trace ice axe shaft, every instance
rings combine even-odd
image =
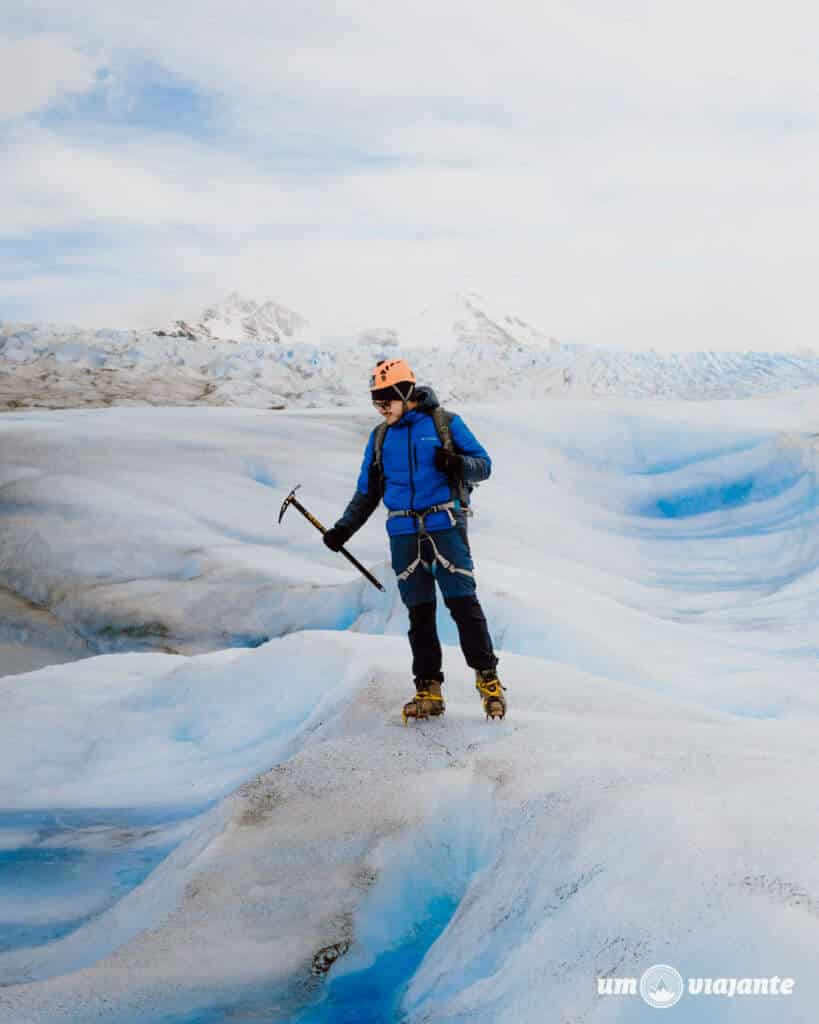
[[[301,485],[297,485],[284,500],[280,510],[278,522],[280,523],[289,505],[295,507],[322,535],[327,532],[323,524],[308,511],[295,497],[295,493]],[[342,546],[338,551],[365,576],[373,585],[383,592],[385,589],[379,581],[353,556]]]

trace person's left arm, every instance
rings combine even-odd
[[[478,483],[489,478],[492,466],[490,456],[468,428],[460,416],[455,414],[450,421],[450,433],[456,450],[456,454],[448,453],[448,461],[452,464],[448,471],[455,474],[467,483]]]

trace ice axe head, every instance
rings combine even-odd
[[[279,525],[289,505],[293,502],[296,491],[300,488],[301,484],[295,486],[285,499],[281,507],[278,519]]]

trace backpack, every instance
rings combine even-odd
[[[371,470],[376,476],[376,491],[383,498],[386,483],[383,470],[382,453],[385,436],[389,427],[387,423],[382,421],[375,429],[373,461]],[[455,452],[455,446],[451,436],[450,423],[455,414],[448,411],[439,406],[427,411],[434,422],[442,447],[451,452]],[[457,498],[467,515],[471,515],[472,511],[468,508],[470,495],[475,485],[467,483],[461,480],[456,482],[450,481],[454,498]]]

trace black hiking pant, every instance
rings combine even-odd
[[[468,665],[475,669],[494,669],[497,663],[485,616],[477,597],[470,546],[465,525],[433,532],[432,537],[415,534],[394,535],[390,538],[392,565],[399,578],[399,592],[408,610],[410,625],[408,634],[413,656],[413,673],[416,679],[443,681],[442,666],[442,652],[436,628],[436,583],[457,627],[461,647]],[[460,571],[451,572],[437,563],[435,549]],[[402,580],[401,575],[409,570],[409,576]],[[410,569],[418,558],[422,563]]]
[[[467,664],[474,669],[494,669],[497,663],[485,617],[477,597],[473,595],[458,597],[445,597],[444,601],[452,616],[458,630],[461,647]],[[443,681],[442,664],[442,652],[436,626],[436,601],[431,601],[409,607],[410,629],[408,634],[413,656],[413,673],[416,679]]]

